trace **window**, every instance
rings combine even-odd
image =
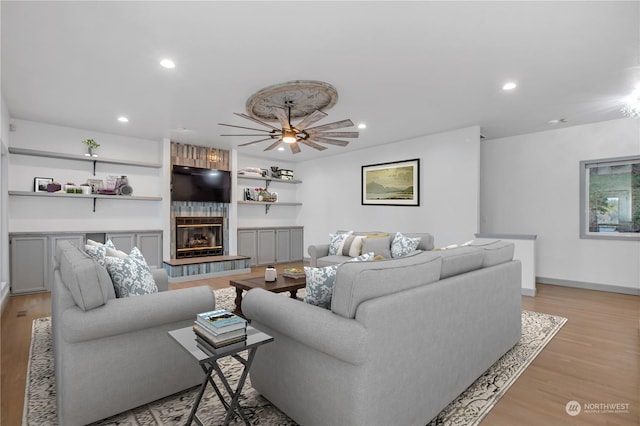
[[[588,161],[580,161],[580,238],[626,239],[640,240],[640,156]]]

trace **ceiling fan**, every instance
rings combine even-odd
[[[241,144],[238,146],[247,146],[266,141],[275,141],[263,150],[270,151],[284,143],[289,146],[293,155],[301,152],[300,144],[322,151],[328,148],[320,144],[346,146],[349,142],[333,138],[355,138],[359,137],[359,132],[331,131],[340,128],[355,126],[353,122],[349,119],[339,121],[313,127],[308,127],[327,116],[327,114],[317,109],[294,125],[291,121],[291,111],[294,106],[293,101],[284,101],[284,108],[274,105],[271,110],[279,122],[280,128],[274,126],[243,113],[233,113],[236,115],[255,122],[268,128],[269,130],[219,123],[219,125],[263,132],[256,134],[224,134],[220,136],[263,136],[265,137],[251,142]]]

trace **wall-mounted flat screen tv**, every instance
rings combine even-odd
[[[172,201],[192,201],[207,202],[230,203],[231,197],[231,176],[229,171],[210,169],[173,165],[171,196]]]

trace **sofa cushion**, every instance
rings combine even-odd
[[[487,239],[476,239],[470,243],[470,246],[478,248],[484,251],[483,267],[488,267],[508,262],[512,260],[513,258],[515,247],[514,243],[499,240]]]
[[[404,256],[415,251],[421,239],[408,237],[404,235],[399,232],[397,232],[391,244],[390,253],[391,251],[391,257],[396,258]]]
[[[326,309],[330,308],[336,272],[340,265],[337,264],[318,268],[305,266],[304,268],[306,279],[306,284],[304,302],[321,307]],[[371,261],[374,257],[374,253],[367,253],[351,259],[347,262]]]
[[[348,256],[353,258],[358,256],[362,254],[362,249],[363,239],[367,237],[364,236],[348,235],[343,242],[341,249],[341,254],[344,256]]]
[[[349,262],[342,264],[336,273],[331,308],[334,313],[347,318],[354,318],[359,304],[367,300],[379,297],[407,289],[434,282],[439,280],[442,260],[440,254],[432,252],[420,252],[411,256],[374,262]]]
[[[440,279],[443,279],[452,276],[461,274],[482,268],[484,260],[484,251],[473,247],[466,246],[451,249],[433,252],[442,255],[442,267]]]
[[[377,256],[382,256],[386,259],[390,259],[391,257],[390,245],[391,241],[391,237],[387,235],[383,237],[368,237],[363,239],[362,250],[363,253],[373,252]]]
[[[109,276],[105,269],[101,266],[88,255],[69,241],[60,241],[57,246],[56,253],[56,257],[62,279],[77,306],[84,311],[90,310],[105,304],[108,299],[108,288],[112,286]]]
[[[124,297],[148,294],[153,293],[157,293],[158,289],[156,285],[151,272],[142,254],[137,247],[134,247],[128,256],[121,258],[109,256],[105,257],[106,268],[111,278],[117,297]]]

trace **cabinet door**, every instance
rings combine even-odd
[[[290,261],[302,261],[304,257],[303,231],[303,228],[292,228],[290,231],[291,236],[290,241]]]
[[[257,231],[258,236],[257,253],[257,264],[262,265],[273,264],[276,260],[276,252],[275,229],[261,229]]]
[[[152,233],[140,233],[136,234],[136,245],[143,255],[148,265],[152,269],[157,269],[162,267],[163,256],[162,255],[162,232],[154,232]]]
[[[238,230],[237,253],[241,256],[246,256],[251,258],[251,266],[257,265],[257,230]]]
[[[291,258],[290,235],[290,229],[276,229],[276,259],[278,263],[289,262]]]
[[[60,241],[70,241],[81,250],[84,251],[85,238],[84,234],[67,234],[55,235],[55,234],[48,237],[49,242],[48,265],[47,275],[48,279],[47,285],[47,289],[51,289],[53,285],[54,273],[56,266],[55,256],[57,247]]]
[[[23,293],[39,291],[43,291],[47,289],[48,279],[47,268],[48,270],[48,257],[47,236],[15,236],[10,238],[10,277],[11,281],[10,285],[12,293]]]
[[[106,240],[111,240],[117,249],[126,253],[129,254],[131,250],[135,245],[135,233],[124,233],[112,234],[106,233]]]

